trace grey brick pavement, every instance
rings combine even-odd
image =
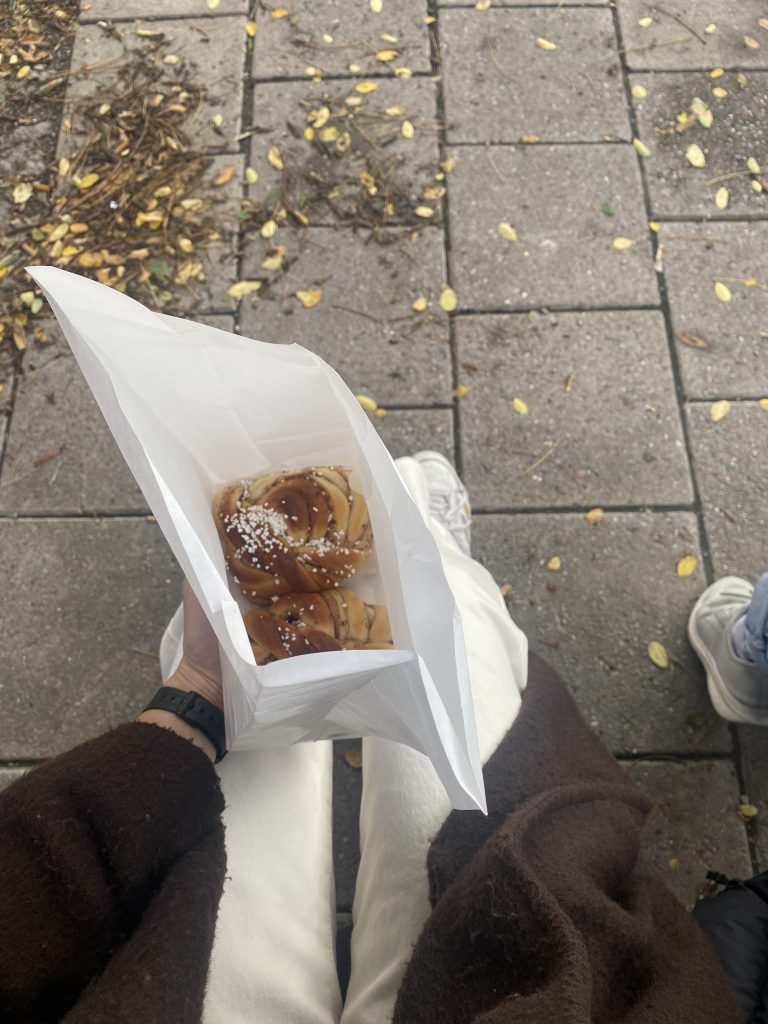
[[[753,581],[764,568],[767,414],[756,400],[766,395],[766,201],[743,166],[749,155],[768,163],[765,133],[768,33],[757,24],[760,0],[668,0],[647,26],[645,0],[535,5],[508,0],[483,11],[468,3],[383,0],[380,15],[363,4],[290,0],[285,18],[259,8],[255,41],[249,43],[242,0],[224,0],[212,12],[202,0],[172,0],[152,25],[208,80],[209,98],[199,113],[195,146],[221,151],[215,170],[236,162],[233,181],[207,190],[220,202],[221,242],[206,264],[207,283],[175,301],[190,316],[230,313],[241,333],[268,340],[304,340],[337,367],[354,391],[368,393],[388,410],[376,423],[395,456],[428,444],[454,455],[477,505],[475,551],[507,589],[510,610],[537,650],[564,672],[588,719],[658,802],[646,834],[646,862],[689,904],[709,866],[740,874],[768,861],[768,740],[763,730],[732,730],[712,714],[700,668],[685,639],[686,617],[698,593],[720,573],[743,573]],[[153,651],[178,597],[178,574],[68,356],[30,348],[19,381],[2,381],[0,424],[0,573],[2,577],[0,785],[24,767],[133,714],[158,679]],[[414,205],[450,157],[431,224],[418,233],[402,228],[388,247],[319,209],[304,231],[283,224],[270,244],[234,218],[242,198],[266,202],[280,179],[265,157],[271,144],[300,162],[307,107],[316,102],[343,103],[354,95],[401,164],[404,201]],[[337,751],[336,840],[340,919],[346,936],[356,860],[360,773]],[[72,65],[107,58],[123,45],[95,22],[118,12],[108,0],[85,4]],[[285,244],[284,271],[235,309],[225,287],[255,272],[275,243]],[[130,41],[136,17],[157,18],[148,0],[133,0],[119,7],[117,30]],[[712,128],[677,120],[697,95],[713,109]],[[747,831],[736,813],[742,792],[760,807],[757,822]],[[659,670],[646,656],[650,639],[668,647],[671,667]],[[458,310],[446,317],[437,300],[446,283],[457,291]],[[293,293],[321,285],[324,301],[306,310]],[[692,140],[705,151],[707,168],[695,169],[684,157]],[[729,173],[726,209],[714,206],[715,178]],[[733,403],[725,420],[712,423],[709,404],[724,397]],[[676,576],[676,560],[689,553],[698,559],[690,578]],[[593,505],[607,510],[597,525],[583,519]],[[412,139],[397,130],[406,113],[416,128]],[[637,135],[652,153],[642,160],[630,142]],[[500,221],[516,228],[516,242],[499,236]],[[246,189],[241,175],[249,165],[260,180]],[[718,280],[730,289],[730,303],[716,297]],[[409,305],[423,294],[428,307],[415,315]],[[386,47],[398,52],[391,62],[375,58]],[[323,79],[311,82],[306,67],[320,67]],[[90,87],[74,75],[71,93]],[[378,89],[356,90],[364,76]],[[334,157],[314,169],[329,173]],[[522,134],[544,141],[520,145]]]

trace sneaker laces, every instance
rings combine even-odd
[[[457,490],[449,493],[430,490],[429,495],[429,507],[430,515],[445,526],[460,543],[462,550],[466,548],[465,536],[471,524],[467,494]]]

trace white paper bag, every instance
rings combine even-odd
[[[319,739],[375,735],[400,741],[429,756],[455,808],[486,808],[460,616],[443,572],[436,544],[371,423],[339,376],[317,356],[300,346],[259,342],[190,321],[153,313],[127,296],[85,278],[51,267],[33,267],[28,270],[46,295],[117,442],[169,544],[207,614],[220,644],[228,746],[232,749],[278,746]],[[211,510],[214,493],[225,483],[273,469],[313,465],[340,465],[351,469],[351,484],[368,500],[376,558],[349,583],[365,598],[388,606],[396,650],[318,653],[256,666],[242,618],[247,602],[229,586],[224,556]]]

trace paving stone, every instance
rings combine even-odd
[[[289,17],[277,18],[268,15],[268,10],[260,11],[257,19],[258,31],[254,40],[252,74],[255,79],[306,76],[306,67],[318,67],[324,75],[392,74],[396,68],[407,68],[415,72],[430,72],[429,32],[424,22],[426,5],[409,3],[405,0],[385,0],[381,14],[372,12],[368,3],[349,4],[341,0],[292,0]],[[376,53],[394,49],[398,55],[394,60],[385,62],[376,59]],[[382,34],[394,35],[396,42],[382,39]]]
[[[473,524],[473,554],[486,564],[499,583],[512,585],[507,601],[512,617],[528,635],[532,649],[561,671],[591,725],[614,752],[717,752],[730,750],[729,730],[710,707],[700,663],[686,641],[686,623],[692,605],[707,584],[700,564],[689,578],[676,577],[676,563],[684,554],[699,557],[696,517],[690,512],[643,513],[608,514],[594,526],[575,514],[478,515]],[[648,659],[647,646],[652,639],[663,643],[670,655],[670,668],[660,670]],[[546,562],[557,554],[562,561],[560,571],[546,570]]]
[[[768,730],[758,726],[739,726],[738,731],[741,753],[741,759],[746,795],[751,803],[758,807],[758,815],[749,826],[754,837],[757,866],[759,872],[768,869]]]
[[[705,525],[716,576],[732,574],[746,577],[753,582],[768,568],[768,479],[765,454],[768,449],[768,412],[762,410],[757,402],[732,403],[729,414],[717,424],[711,421],[709,403],[690,403],[687,408],[695,473],[700,491]]]
[[[336,947],[336,964],[342,1003],[346,998],[351,972],[351,940],[353,924],[351,914],[337,914]]]
[[[501,8],[532,7],[530,0],[501,0],[491,4],[491,9]],[[569,0],[568,7],[583,5],[594,7],[598,6],[602,4],[607,5],[616,0]],[[467,0],[437,0],[438,6],[443,7],[468,6]],[[552,3],[552,0],[547,0],[543,2],[539,6],[554,7],[562,10],[563,5],[559,3]],[[482,16],[485,12],[479,11],[477,16]]]
[[[0,791],[9,785],[25,774],[27,770],[26,768],[0,768]]]
[[[691,503],[693,496],[663,320],[659,312],[612,312],[545,314],[532,323],[526,315],[459,317],[456,323],[460,383],[471,388],[461,402],[461,439],[465,480],[476,508],[495,509],[550,506]],[[528,413],[520,416],[513,407],[515,398],[527,403]],[[551,450],[539,467],[531,467]]]
[[[240,329],[245,336],[280,343],[298,342],[317,353],[337,370],[355,393],[365,393],[381,404],[409,405],[451,401],[451,365],[447,319],[436,304],[444,277],[442,233],[428,228],[411,241],[404,237],[397,244],[380,245],[358,233],[316,227],[301,234],[281,232],[273,241],[286,245],[285,270],[276,274],[265,273],[260,266],[272,243],[253,234],[246,237],[243,276],[267,280],[257,298],[247,297],[241,306]],[[323,295],[319,304],[306,309],[295,296],[296,291],[320,287]],[[410,303],[422,294],[432,303],[425,313],[413,314]]]
[[[120,0],[119,5],[113,0],[92,0],[81,4],[80,22],[93,22],[106,19],[119,20],[160,16],[165,19],[182,18],[194,18],[202,15],[217,16],[232,14],[247,14],[250,6],[248,0],[218,0],[218,4],[213,11],[205,0],[163,0],[162,8],[148,0]]]
[[[202,151],[208,148],[239,151],[237,136],[240,130],[246,37],[241,18],[215,18],[204,17],[173,21],[137,21],[114,25],[108,33],[96,24],[82,24],[77,27],[71,62],[72,69],[79,69],[86,65],[94,67],[94,72],[72,75],[67,92],[67,100],[95,97],[101,91],[116,84],[123,72],[124,48],[154,50],[158,40],[137,36],[137,30],[161,32],[167,44],[152,58],[166,69],[158,84],[158,91],[170,92],[185,64],[192,69],[192,77],[205,85],[205,97],[196,114],[185,123],[184,129],[196,148]],[[171,65],[162,64],[164,55],[177,55],[181,62]],[[71,149],[63,132],[59,145],[60,155]],[[213,115],[221,115],[222,123],[217,130],[212,121]]]
[[[361,756],[361,740],[342,740],[334,742],[333,798],[333,849],[337,911],[351,913],[360,854],[359,816],[362,787],[362,771],[360,767],[354,768],[345,758],[345,754]]]
[[[631,82],[647,89],[647,97],[633,99],[637,115],[639,136],[653,150],[653,156],[644,164],[654,217],[679,216],[722,217],[763,214],[766,209],[766,196],[755,192],[752,186],[753,177],[747,174],[728,178],[735,170],[744,170],[750,157],[762,160],[768,151],[768,73],[750,72],[743,87],[737,83],[737,72],[730,72],[713,81],[705,71],[682,73],[653,73],[632,75]],[[678,114],[688,112],[695,97],[708,105],[713,115],[712,125],[708,130],[695,120],[685,131],[676,131]],[[687,147],[696,143],[705,154],[706,167],[697,169],[686,158]],[[722,211],[715,206],[714,197],[719,187],[728,187],[729,205]],[[718,99],[712,88],[726,89],[727,95]],[[727,177],[725,181],[706,182]]]
[[[732,763],[726,759],[706,762],[668,762],[636,761],[623,765],[634,779],[647,793],[655,805],[647,820],[643,834],[641,861],[642,868],[660,879],[689,910],[706,884],[707,870],[718,870],[731,877],[746,878],[752,875],[750,856],[745,830],[737,812],[739,804],[739,785]]]
[[[375,178],[380,198],[364,202],[385,202],[382,193],[390,198],[394,209],[390,220],[414,222],[414,207],[425,204],[435,211],[434,221],[440,221],[440,202],[423,198],[424,189],[436,187],[435,174],[439,171],[438,126],[435,109],[435,84],[425,79],[378,81],[374,92],[356,93],[353,82],[333,81],[256,84],[254,91],[252,123],[257,130],[251,141],[251,163],[260,179],[248,189],[249,198],[272,209],[282,189],[283,201],[304,213],[312,225],[337,223],[341,219],[362,223],[356,212],[364,195],[360,183],[360,173],[367,172]],[[308,113],[326,106],[331,116],[325,128],[350,133],[350,146],[340,154],[334,142],[321,141],[322,125],[311,142],[304,138]],[[285,166],[283,171],[268,162],[268,152],[276,145]],[[407,119],[416,129],[413,138],[404,137],[401,126]],[[313,201],[314,196],[324,197],[330,193],[332,198]],[[394,115],[386,114],[387,108],[401,111]],[[386,190],[385,180],[394,183]]]
[[[766,299],[764,274],[765,254],[768,247],[768,223],[742,223],[736,224],[662,224],[659,233],[664,255],[663,262],[674,330],[700,338],[708,343],[706,350],[679,343],[678,350],[685,392],[691,398],[718,398],[759,397],[768,393],[768,339],[766,335]],[[717,281],[725,283],[732,295],[731,302],[722,302],[716,296],[714,286]],[[743,285],[744,280],[755,280],[756,286]]]
[[[758,18],[765,15],[764,0],[665,0],[662,10],[645,0],[620,0],[618,8],[627,62],[632,69],[696,69],[765,67],[768,35],[758,24]],[[760,44],[760,49],[751,49],[745,44],[744,36],[755,38]],[[645,27],[638,23],[651,14],[653,23]],[[704,30],[711,24],[716,24],[716,31],[709,33]]]
[[[545,141],[598,141],[617,138],[632,139],[612,17],[609,10],[535,8],[530,10],[498,9],[486,12],[484,18],[474,7],[444,11],[440,18],[440,36],[446,108],[447,138],[450,143],[517,142],[524,133],[538,135]],[[534,46],[537,36],[556,42],[557,51],[545,51]]]
[[[659,303],[636,155],[631,146],[609,145],[599,148],[576,144],[567,146],[530,145],[451,149],[450,153],[457,161],[455,170],[448,176],[449,214],[453,275],[461,309],[617,306],[630,306]],[[517,242],[510,242],[498,235],[499,222],[509,222],[517,231]],[[612,239],[625,236],[636,243],[623,251],[612,248]],[[600,207],[609,202],[616,214],[608,217]]]
[[[157,654],[160,637],[179,601],[181,574],[156,524],[138,518],[94,520],[0,520],[0,572],[6,597],[0,606],[0,659],[4,667],[0,691],[3,713],[0,729],[0,759],[50,757],[135,716],[160,682]]]
[[[150,511],[119,451],[86,382],[55,321],[43,321],[39,324],[50,340],[47,344],[31,343],[25,353],[0,482],[0,513],[67,513],[131,511]],[[210,317],[206,321],[225,330],[232,330],[232,317]],[[60,449],[61,453],[35,465],[42,457]]]
[[[437,450],[453,461],[454,459],[453,414],[451,409],[436,409],[434,410],[390,410],[384,418],[372,417],[373,422],[393,458],[397,459],[424,449]]]

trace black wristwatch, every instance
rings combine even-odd
[[[169,711],[199,730],[209,739],[216,751],[216,763],[220,762],[227,752],[226,744],[225,721],[223,711],[198,693],[185,691],[169,686],[162,686],[143,710],[155,709]]]

